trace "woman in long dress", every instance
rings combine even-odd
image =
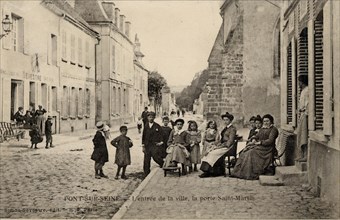
[[[278,129],[274,125],[274,118],[268,114],[263,116],[263,127],[259,131],[252,139],[251,143],[249,143],[240,155],[234,168],[232,172],[232,177],[237,177],[242,179],[253,180],[258,179],[260,175],[264,173],[266,168],[269,166],[272,160],[272,155],[274,151],[276,138],[278,137]]]
[[[190,134],[183,129],[184,121],[183,119],[178,119],[174,122],[176,126],[175,129],[171,131],[168,142],[167,154],[163,168],[172,167],[176,167],[179,162],[182,166],[182,174],[186,176],[186,167],[190,165],[190,159],[189,161],[190,153],[189,154],[190,146]]]
[[[225,128],[221,131],[221,140],[218,144],[213,146],[207,153],[207,155],[202,158],[202,163],[200,169],[204,172],[199,176],[202,178],[213,176],[225,175],[225,154],[231,149],[236,137],[237,130],[232,124],[234,116],[228,113],[221,116],[225,124]]]

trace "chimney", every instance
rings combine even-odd
[[[126,21],[125,24],[125,35],[129,38],[130,38],[130,34],[131,22],[130,21]]]
[[[124,29],[125,21],[125,15],[120,15],[120,24],[119,28],[122,33],[125,33]]]
[[[102,6],[109,19],[114,22],[115,22],[115,6],[114,2],[105,0],[105,1],[102,2]]]
[[[115,8],[115,22],[114,22],[117,28],[119,28],[119,24],[120,14],[120,9],[119,8]]]

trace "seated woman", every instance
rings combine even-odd
[[[248,139],[250,139],[254,134],[256,129],[255,120],[255,118],[257,117],[253,116],[249,119],[250,130],[249,132]]]
[[[182,174],[186,176],[186,167],[190,165],[190,159],[189,161],[190,152],[189,154],[190,146],[190,134],[188,133],[183,129],[184,121],[183,119],[177,119],[175,122],[176,127],[171,131],[168,142],[167,154],[163,168],[171,167],[175,167],[179,162],[182,166]]]
[[[202,157],[202,163],[200,168],[204,173],[199,176],[203,178],[211,176],[216,176],[225,175],[225,160],[224,162],[225,157],[224,155],[230,150],[233,144],[236,137],[236,133],[237,131],[235,127],[231,123],[235,117],[227,112],[227,113],[221,116],[225,124],[225,128],[221,131],[221,142],[216,145],[210,149],[206,156]]]
[[[267,114],[262,117],[263,127],[259,131],[252,139],[252,140],[241,153],[234,168],[232,172],[232,177],[237,177],[242,179],[253,180],[258,179],[260,175],[264,173],[266,168],[269,166],[272,160],[272,154],[275,147],[275,141],[278,136],[278,129],[274,125],[274,119],[271,115]]]

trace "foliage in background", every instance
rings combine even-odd
[[[193,104],[195,99],[198,99],[204,88],[204,86],[208,80],[209,76],[208,73],[208,69],[207,71],[206,69],[201,72],[196,74],[190,85],[183,89],[181,93],[176,94],[176,104],[181,108],[185,108],[188,110],[192,110],[193,108]]]
[[[167,81],[165,79],[161,74],[156,71],[153,71],[148,74],[148,96],[153,98],[155,101],[155,108],[157,107],[156,105],[160,106],[162,102],[162,95],[161,91],[163,87],[167,85]]]

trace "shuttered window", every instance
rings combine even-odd
[[[298,53],[298,76],[303,75],[308,76],[308,29],[306,28],[304,28],[301,32],[299,36]],[[298,86],[298,83],[297,84],[297,92],[296,103],[300,103],[297,101],[300,100],[300,96],[302,89],[302,88]],[[300,112],[298,111],[297,112],[298,119],[300,116]],[[298,108],[299,110],[300,106],[298,106]],[[296,80],[298,81],[298,77]]]
[[[287,124],[292,122],[292,113],[293,111],[292,104],[293,99],[292,94],[292,44],[290,43],[287,49]]]
[[[315,28],[314,37],[314,78],[315,86],[314,84],[315,104],[314,108],[315,110],[315,129],[318,130],[322,130],[323,128],[324,115],[323,110],[323,106],[324,102],[323,97],[323,77],[324,79],[323,72],[323,15],[321,11],[317,18],[314,22],[314,30]]]

